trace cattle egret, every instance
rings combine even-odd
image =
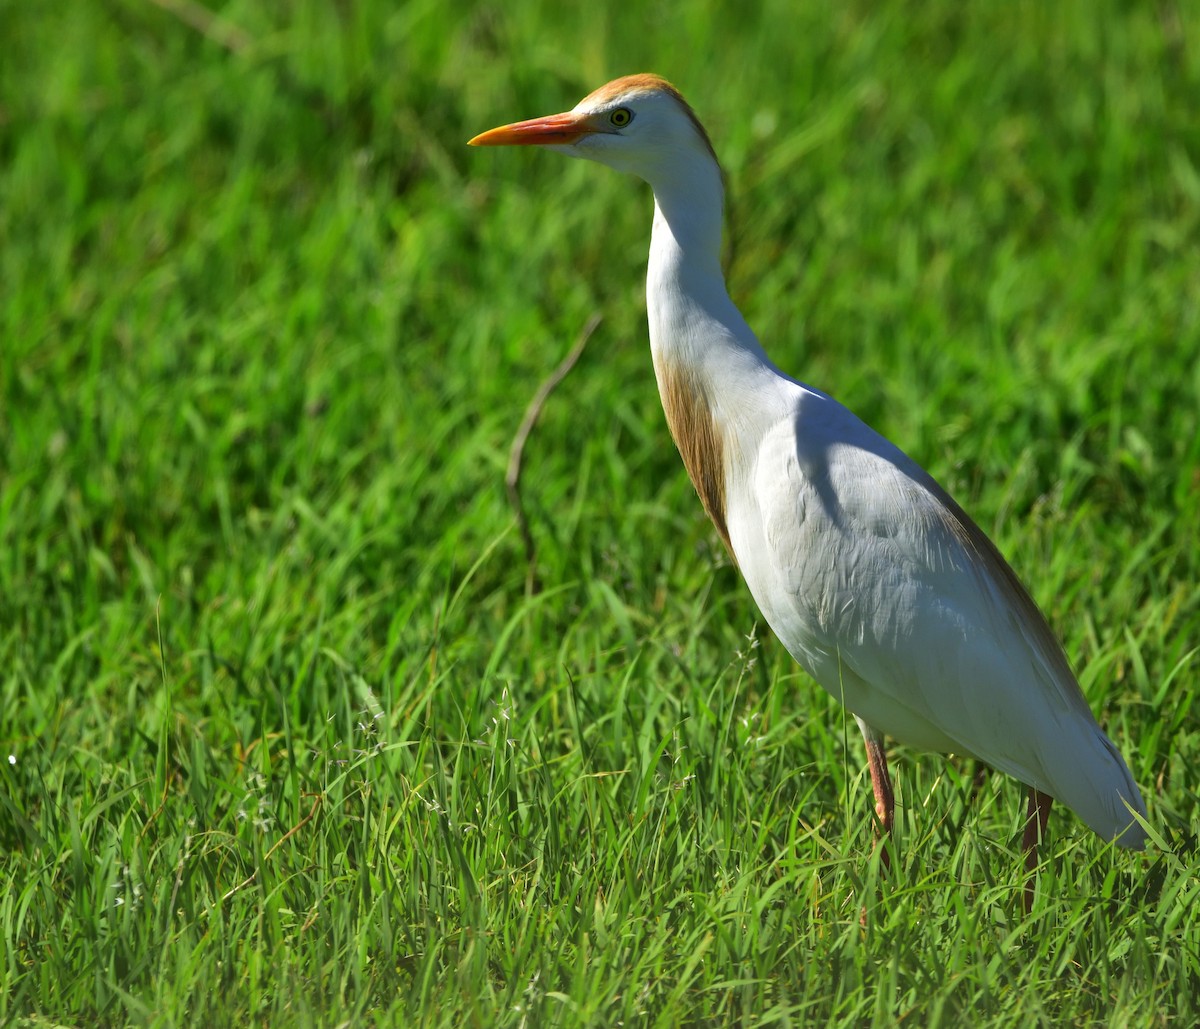
[[[668,426],[704,508],[733,556],[767,622],[801,667],[853,713],[865,740],[879,829],[890,833],[895,804],[883,746],[884,735],[915,748],[974,757],[1029,786],[1029,807],[1023,842],[1030,872],[1053,799],[1067,805],[1103,839],[1137,850],[1146,834],[1132,815],[1146,812],[1130,770],[1092,714],[1055,636],[1034,601],[991,541],[926,471],[830,396],[783,374],[769,359],[728,294],[720,264],[723,194],[721,170],[706,131],[678,90],[657,75],[639,74],[616,79],[584,98],[569,112],[501,126],[473,138],[472,146],[531,145],[608,165],[646,180],[654,194],[654,217],[646,283],[651,354]]]

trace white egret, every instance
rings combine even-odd
[[[1053,798],[1070,808],[1102,838],[1139,850],[1146,835],[1131,813],[1146,814],[1130,770],[1091,712],[1055,636],[1034,601],[991,541],[926,471],[831,397],[784,374],[773,364],[728,295],[720,263],[723,187],[718,161],[706,132],[678,90],[657,75],[641,74],[616,79],[587,96],[568,112],[497,127],[470,140],[474,146],[533,145],[635,174],[652,187],[655,209],[646,284],[652,359],[667,422],[697,492],[770,627],[805,671],[852,712],[864,737],[880,828],[891,832],[894,800],[883,744],[885,735],[914,748],[973,757],[1027,784],[1030,800],[1023,845],[1031,872]]]

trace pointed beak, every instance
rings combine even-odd
[[[587,116],[570,112],[566,112],[497,127],[482,133],[469,140],[468,145],[477,146],[573,144],[583,136],[596,131],[590,123]]]

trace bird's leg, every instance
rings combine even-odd
[[[894,822],[894,793],[888,770],[882,734],[856,716],[866,747],[869,769],[875,801],[876,822],[875,820],[876,847],[880,849],[880,864],[885,872],[890,872],[890,853],[889,844]],[[864,904],[860,912],[860,924],[866,929],[868,922],[868,910]]]
[[[890,837],[893,829],[895,800],[893,789],[888,770],[882,734],[859,720],[859,725],[865,740],[869,768],[875,800],[876,824],[877,837],[885,836]],[[885,869],[890,869],[890,856],[885,844],[881,857],[881,863]]]
[[[991,770],[987,765],[980,761],[975,761],[970,797],[970,803],[974,804],[985,785]]]
[[[1023,850],[1025,854],[1025,868],[1026,876],[1023,895],[1023,908],[1026,915],[1030,913],[1034,897],[1038,845],[1046,830],[1053,798],[1031,786],[1028,793],[1027,819],[1023,836]]]

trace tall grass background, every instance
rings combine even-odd
[[[0,1023],[20,1025],[837,1025],[1190,1024],[1200,992],[1196,686],[1200,591],[1200,19],[1187,3],[761,3],[708,11],[693,4],[510,2],[53,0],[0,6]],[[534,152],[468,151],[465,139],[497,123],[564,109],[610,76],[656,70],[683,88],[712,133],[730,184],[726,257],[731,292],[779,365],[835,395],[936,474],[1002,547],[1059,632],[1092,705],[1143,785],[1155,838],[1145,854],[1113,852],[1063,809],[1055,811],[1031,918],[1019,917],[1021,787],[993,775],[974,798],[970,764],[898,750],[897,860],[885,876],[872,853],[870,785],[853,720],[798,670],[764,625],[701,511],[663,426],[647,354],[643,278],[651,205],[646,187],[601,168]],[[503,481],[511,441],[537,387],[596,313],[602,320],[577,366],[550,397],[524,450],[522,494],[538,558],[532,575]]]

